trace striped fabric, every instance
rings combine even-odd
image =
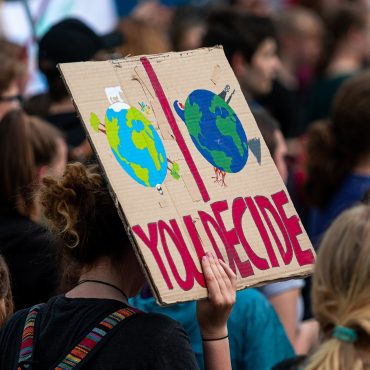
[[[31,363],[33,350],[34,340],[34,331],[36,319],[38,313],[43,304],[39,304],[34,306],[30,309],[25,322],[20,349],[18,364],[18,370],[27,369],[31,368]]]
[[[113,313],[108,316],[95,327],[79,344],[75,346],[72,350],[65,358],[55,369],[58,370],[68,370],[75,369],[89,354],[109,332],[111,330],[118,324],[126,318],[130,316],[139,312],[139,311],[131,307],[127,308],[121,309]]]

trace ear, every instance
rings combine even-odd
[[[37,180],[36,178],[37,184],[41,185],[42,181],[43,178],[47,175],[49,168],[48,166],[45,165],[38,167],[37,172]]]
[[[238,52],[236,52],[232,55],[231,62],[231,66],[237,78],[244,76],[249,66],[245,58],[242,53]]]

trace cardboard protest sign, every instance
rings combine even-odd
[[[231,266],[238,276],[238,289],[263,283],[310,273],[315,258],[315,254],[256,124],[236,79],[220,46],[179,53],[171,53],[109,61],[61,64],[60,69],[99,159],[103,166],[125,223],[130,233],[138,255],[159,302],[165,304],[205,297],[207,293],[199,261],[206,251],[211,249]]]

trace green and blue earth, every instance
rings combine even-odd
[[[239,119],[231,107],[219,96],[208,90],[199,89],[191,92],[186,101],[184,106],[176,100],[174,103],[174,107],[177,113],[187,126],[189,133],[194,144],[205,159],[215,167],[222,171],[229,173],[235,173],[240,171],[246,164],[248,157],[248,142],[245,132]]]
[[[122,103],[115,103],[107,109],[105,119],[105,129],[109,144],[116,159],[124,170],[136,181],[140,184],[147,187],[155,187],[163,183],[167,172],[167,161],[165,149],[161,139],[151,123],[140,111],[133,107],[129,107],[129,109],[121,108]]]

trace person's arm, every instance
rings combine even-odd
[[[236,276],[229,266],[225,263],[217,258],[214,254],[209,252],[202,258],[202,267],[208,290],[208,298],[197,302],[197,317],[203,342],[204,358],[204,364],[205,370],[232,370],[231,364],[227,324],[228,319],[236,299]]]
[[[280,320],[293,347],[295,346],[297,331],[297,305],[300,293],[300,289],[295,288],[290,290],[282,292],[276,295],[270,297],[269,299],[275,310]]]
[[[309,353],[314,348],[319,344],[319,334],[320,328],[318,323],[315,319],[311,319],[302,322],[299,329],[295,345],[295,351],[297,355],[305,355]]]

